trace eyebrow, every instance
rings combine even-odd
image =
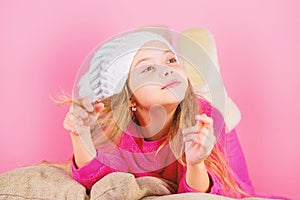
[[[146,61],[152,58],[148,57],[145,57],[147,58],[144,58],[138,61],[134,66],[135,67],[140,63],[144,61]],[[164,50],[163,53],[164,54],[169,53],[169,52],[173,53],[171,50],[167,49],[168,50]]]

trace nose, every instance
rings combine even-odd
[[[169,75],[173,74],[173,69],[168,67],[169,68],[164,69],[162,72],[162,76],[165,77],[169,76]]]

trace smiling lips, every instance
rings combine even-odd
[[[180,84],[181,82],[177,80],[173,80],[161,88],[161,90],[168,88],[171,88],[176,86]]]

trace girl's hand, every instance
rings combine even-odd
[[[205,114],[201,114],[203,115],[196,115],[195,118],[197,120],[196,125],[182,130],[183,138],[184,144],[185,142],[185,147],[186,161],[187,165],[194,165],[202,163],[210,154],[214,146],[216,139],[214,135],[213,128],[213,119]]]
[[[100,112],[101,112],[104,107],[104,103],[96,103],[93,105],[87,100],[89,99],[82,99],[80,100],[75,102],[70,106],[69,111],[66,115],[65,119],[63,123],[64,128],[74,135],[81,135],[87,132],[90,133],[90,126],[94,124],[95,124]]]

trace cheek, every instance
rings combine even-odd
[[[188,78],[185,72],[181,67],[180,69],[175,71],[177,72],[173,75],[177,77],[176,78],[180,80],[182,84],[180,88],[181,88],[182,91],[186,91],[186,90],[188,86]]]
[[[175,71],[177,72],[176,75],[177,73],[178,77],[179,75],[181,80],[185,80],[187,82],[188,77],[187,76],[187,75],[184,70],[185,69],[181,68]]]
[[[161,79],[158,73],[154,73],[150,72],[149,73],[144,75],[136,74],[138,75],[134,74],[133,77],[132,75],[129,81],[129,87],[132,92],[138,91],[143,88],[143,90],[148,91],[159,89],[165,85],[166,84],[166,80],[161,80]],[[148,95],[150,94],[152,93],[148,93]]]
[[[151,107],[151,105],[157,101],[158,98],[159,100],[159,94],[158,89],[161,89],[157,87],[159,86],[150,85],[145,86],[141,87],[140,87],[134,91],[133,90],[133,95],[136,100],[138,103],[138,104],[143,106],[144,107]]]
[[[169,89],[169,90],[172,94],[173,98],[176,99],[177,102],[181,102],[184,99],[186,91],[187,91],[188,86],[188,82],[186,81],[182,81],[180,85],[180,86]]]

